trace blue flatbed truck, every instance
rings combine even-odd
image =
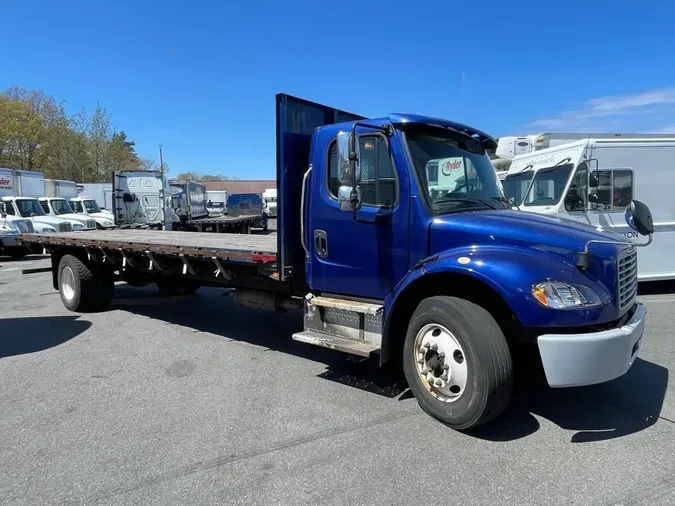
[[[591,227],[513,210],[502,192],[485,150],[495,147],[495,139],[471,127],[442,119],[403,114],[369,119],[283,94],[276,95],[277,148],[278,232],[276,236],[127,230],[21,235],[23,241],[51,251],[53,283],[67,309],[80,312],[104,310],[111,301],[116,279],[136,286],[155,282],[162,293],[192,293],[201,286],[235,287],[234,298],[243,305],[278,311],[297,309],[304,312],[304,330],[292,336],[296,340],[361,356],[378,355],[380,363],[400,364],[415,397],[426,412],[457,430],[469,429],[497,417],[508,404],[512,388],[514,343],[529,342],[538,350],[548,383],[553,387],[569,387],[606,382],[626,373],[638,354],[646,320],[646,308],[637,301],[637,247],[620,236]],[[634,200],[625,212],[630,227],[651,238],[653,227],[648,207]],[[463,171],[456,187],[444,193],[430,190],[431,168],[441,165],[446,169]]]

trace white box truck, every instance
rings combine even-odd
[[[16,170],[0,168],[0,199],[3,204],[2,214],[6,215],[3,222],[19,226],[20,222],[29,220],[36,232],[42,231],[44,233],[57,232],[65,232],[74,230],[74,222],[70,220],[47,216],[36,197],[44,195],[44,177],[43,173],[31,171]],[[79,222],[75,222],[81,231],[85,227]]]
[[[70,204],[70,198],[77,196],[77,183],[73,181],[49,179],[44,179],[44,194],[38,199],[44,211],[47,215],[69,220],[83,225],[84,230],[93,230],[97,228],[96,219],[81,214],[75,213]],[[74,229],[81,229],[74,225]]]
[[[632,199],[643,199],[652,203],[651,210],[655,229],[652,245],[639,250],[639,264],[638,280],[643,281],[675,279],[675,262],[671,255],[675,248],[675,200],[670,185],[675,157],[675,135],[668,138],[622,138],[585,139],[517,156],[513,160],[503,184],[506,193],[522,211],[543,214],[590,225],[599,229],[612,231],[636,240],[638,234],[626,224],[625,213]]]

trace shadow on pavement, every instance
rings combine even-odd
[[[401,373],[379,368],[375,360],[354,359],[339,353],[293,341],[290,335],[302,329],[302,315],[298,312],[280,314],[239,307],[230,298],[220,296],[223,290],[203,288],[194,296],[177,298],[161,298],[154,286],[138,290],[121,284],[117,289],[112,309],[117,308],[170,323],[244,342],[324,363],[328,369],[318,377],[386,397],[402,400],[413,399]],[[466,433],[473,437],[494,441],[510,441],[531,435],[540,428],[536,415],[547,419],[562,428],[576,431],[571,442],[591,442],[616,438],[640,431],[656,423],[661,411],[668,383],[668,369],[653,363],[637,359],[630,371],[621,378],[601,385],[553,390],[539,380],[531,384],[521,380],[516,383],[510,408],[493,422]]]
[[[541,416],[564,429],[576,431],[570,442],[579,443],[601,441],[620,437],[644,430],[658,421],[668,385],[668,369],[658,365],[638,358],[627,374],[611,382],[592,386],[561,389],[552,389],[544,385],[529,387],[521,385],[514,392],[511,406],[504,415],[484,426],[471,431],[470,435],[491,441],[509,441],[527,436],[539,430],[539,422],[533,415]]]
[[[0,319],[0,358],[37,352],[58,346],[68,341],[88,329],[92,324],[87,321],[79,320],[77,316],[52,316],[48,317],[18,318]]]

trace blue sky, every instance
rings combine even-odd
[[[198,0],[130,1],[28,0],[3,3],[0,51],[0,90],[12,85],[40,89],[66,102],[69,112],[94,108],[97,100],[112,113],[113,124],[127,132],[141,156],[157,157],[157,144],[164,144],[164,154],[173,174],[185,170],[254,179],[275,177],[274,94],[281,91],[371,117],[395,111],[434,115],[468,123],[495,136],[564,131],[675,132],[675,38],[672,27],[675,3],[666,1],[618,2],[599,0],[556,2],[460,2],[452,0],[375,2],[306,0],[225,2]]]

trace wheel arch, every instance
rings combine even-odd
[[[470,301],[486,309],[495,319],[509,341],[518,328],[522,328],[522,324],[515,312],[508,303],[495,289],[485,282],[467,273],[446,271],[421,274],[407,284],[395,297],[384,321],[382,345],[380,355],[380,366],[401,355],[409,321],[420,302],[425,298],[442,295],[459,297]]]

